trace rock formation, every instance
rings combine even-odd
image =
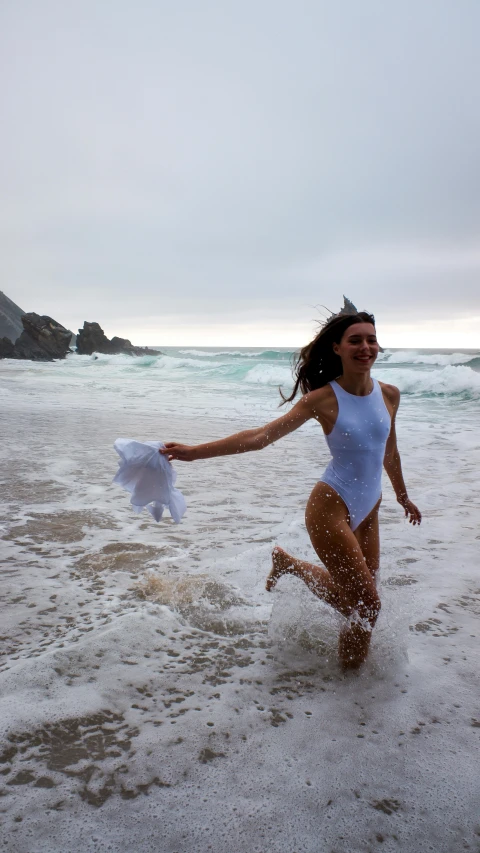
[[[21,333],[23,329],[21,319],[25,312],[2,292],[0,290],[0,338],[5,337],[13,343]]]
[[[129,340],[114,336],[111,340],[106,337],[103,330],[97,322],[89,322],[85,321],[82,329],[79,329],[76,339],[77,349],[78,354],[90,355],[96,352],[104,354],[154,355],[159,355],[158,351],[147,348],[137,347],[133,345]]]
[[[354,304],[344,295],[344,306],[340,309],[339,314],[342,315],[348,315],[357,314],[358,310]]]
[[[358,310],[354,304],[344,295],[344,304],[343,308],[339,311],[339,315],[348,315],[357,314]],[[379,350],[382,354],[385,350],[379,345]]]
[[[0,340],[0,358],[14,358],[14,345],[11,340],[7,337],[2,337]]]
[[[99,324],[95,322],[92,323],[85,321],[83,329],[79,329],[76,339],[77,353],[83,355],[90,355],[94,352],[108,353],[112,352],[109,339],[105,335]]]
[[[72,333],[60,324],[48,316],[41,316],[32,312],[22,315],[21,320],[24,329],[13,345],[5,336],[0,342],[0,358],[6,358],[23,359],[41,361],[50,361],[65,358],[68,352]]]

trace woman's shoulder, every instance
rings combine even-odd
[[[308,405],[315,411],[317,411],[322,408],[336,402],[336,396],[330,384],[329,383],[319,388],[311,391],[306,394],[304,398]]]
[[[311,391],[304,397],[305,401],[309,408],[312,417],[318,421],[326,434],[330,433],[335,423],[338,413],[338,405],[336,395],[329,383],[319,388]]]
[[[398,405],[400,398],[400,393],[399,389],[395,386],[384,382],[378,381],[383,394],[389,401],[393,405]]]
[[[328,399],[336,396],[330,383],[328,383],[320,387],[309,392],[306,396],[311,400],[317,400]]]

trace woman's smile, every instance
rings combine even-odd
[[[359,361],[363,363],[368,363],[373,360],[374,360],[375,356],[376,355],[372,355],[366,354],[368,355],[360,355],[354,356],[354,359]]]

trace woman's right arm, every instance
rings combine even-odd
[[[278,440],[298,428],[309,419],[314,416],[314,412],[310,395],[305,395],[288,413],[264,426],[240,432],[219,440],[193,446],[168,441],[160,453],[167,455],[169,460],[192,461],[259,450]]]

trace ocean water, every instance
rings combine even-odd
[[[110,483],[118,465],[112,442],[118,437],[199,442],[267,422],[280,415],[278,387],[290,388],[290,350],[209,350],[183,346],[149,358],[72,356],[55,363],[0,361],[1,487],[0,557],[2,607],[0,677],[0,824],[4,848],[12,853],[127,851],[176,853],[360,853],[379,850],[448,853],[480,850],[479,761],[480,719],[478,660],[480,601],[480,351],[386,351],[377,362],[373,375],[400,388],[402,396],[397,433],[408,490],[424,514],[420,529],[407,524],[386,480],[381,511],[382,561],[379,586],[383,604],[368,662],[359,673],[343,675],[337,663],[336,640],[341,620],[294,578],[283,578],[273,594],[263,589],[275,542],[305,559],[315,559],[302,519],[308,494],[329,460],[320,427],[312,422],[262,452],[175,466],[189,508],[181,525],[132,513],[126,493]]]

